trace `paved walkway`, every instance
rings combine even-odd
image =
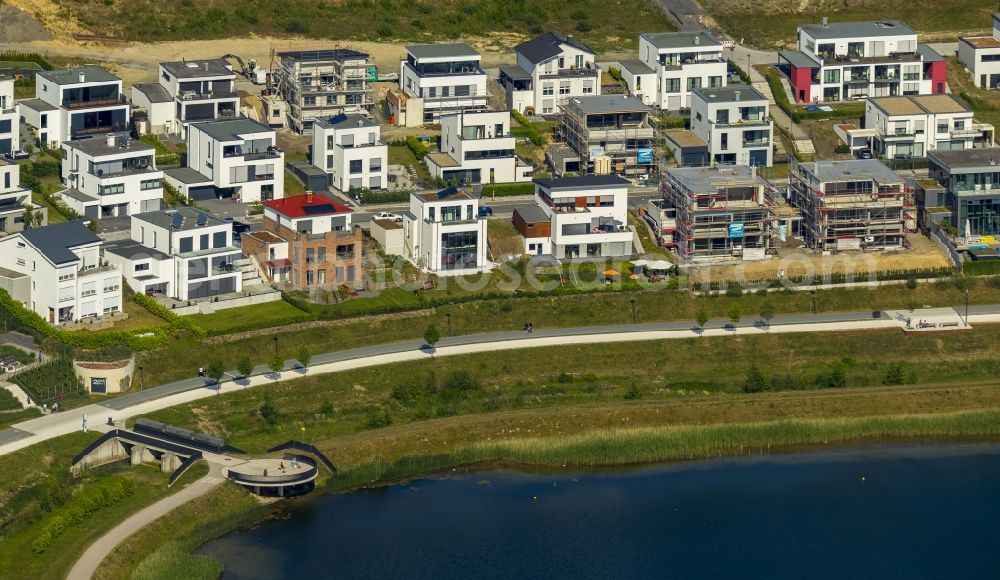
[[[90,580],[97,568],[112,551],[127,538],[147,525],[178,507],[206,493],[225,480],[218,465],[211,465],[209,474],[199,479],[173,494],[135,513],[92,543],[74,565],[67,576],[67,580]]]

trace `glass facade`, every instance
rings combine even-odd
[[[441,268],[446,270],[463,269],[472,269],[478,267],[478,232],[473,231],[469,232],[455,232],[441,234]]]

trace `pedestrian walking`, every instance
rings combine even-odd
[[[205,375],[205,371],[203,367],[199,367],[198,372],[198,376],[200,377],[204,377]]]

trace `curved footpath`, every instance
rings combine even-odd
[[[734,326],[718,321],[710,322],[700,333],[691,321],[548,329],[536,331],[529,335],[519,332],[494,332],[443,338],[433,350],[423,349],[421,340],[402,341],[323,354],[314,356],[307,370],[286,363],[286,370],[276,375],[263,366],[258,366],[249,378],[232,379],[240,375],[232,370],[219,385],[211,385],[203,378],[191,378],[54,414],[26,421],[0,431],[0,456],[46,440],[80,430],[84,413],[88,416],[89,425],[96,427],[104,425],[109,417],[119,421],[223,393],[299,378],[306,374],[315,375],[423,359],[432,356],[447,356],[539,347],[690,338],[699,334],[711,337],[765,333],[828,332],[875,329],[904,328],[905,312],[888,312],[875,319],[871,310],[776,317],[768,330],[752,319]],[[1000,305],[970,306],[970,323],[1000,322]],[[932,310],[937,316],[943,312],[955,319],[961,318],[957,310],[939,309]],[[908,316],[918,319],[926,318],[920,310]]]

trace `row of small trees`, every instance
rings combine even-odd
[[[205,377],[216,383],[220,382],[222,378],[226,373],[226,365],[224,361],[218,358],[213,358],[205,368]],[[236,362],[236,369],[241,378],[248,379],[253,372],[255,366],[249,356],[243,356]],[[268,360],[267,365],[270,371],[277,374],[284,370],[285,358],[276,352]],[[309,348],[303,345],[298,349],[297,358],[300,368],[305,369],[311,365],[312,354]]]
[[[759,314],[760,319],[764,321],[768,328],[771,321],[776,314],[776,309],[773,303],[769,300],[765,300],[761,305]],[[742,318],[742,305],[738,302],[734,302],[727,311],[727,315],[732,324],[738,324]],[[696,321],[700,329],[703,329],[709,320],[707,312],[701,307],[696,314]]]

